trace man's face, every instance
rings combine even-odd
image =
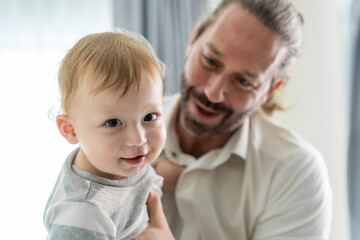
[[[275,76],[280,63],[286,53],[286,49],[282,47],[281,43],[275,34],[267,28],[254,16],[237,4],[231,4],[224,9],[217,18],[196,40],[191,42],[187,51],[187,57],[182,76],[182,93],[180,111],[180,119],[184,127],[195,136],[202,137],[218,134],[232,132],[240,126],[245,118],[252,113],[267,100],[267,94],[270,88],[271,81]]]

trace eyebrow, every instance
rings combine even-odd
[[[104,114],[108,114],[110,115],[114,113],[114,111],[116,115],[117,113],[122,111],[122,109],[119,109],[118,106],[109,104],[101,104],[96,107],[95,110],[99,111],[98,113]],[[142,106],[142,107],[146,113],[145,109],[157,109],[163,105],[163,101],[162,101],[158,103],[147,103]]]
[[[250,72],[248,71],[244,71],[244,74],[250,77],[250,78],[257,79],[258,75],[255,73]]]
[[[223,57],[223,54],[218,50],[216,48],[212,43],[208,43],[207,45],[212,52],[219,57]]]
[[[212,43],[208,43],[207,45],[212,52],[219,57],[223,57],[224,56]],[[246,75],[251,78],[256,79],[258,78],[258,75],[255,73],[253,73],[249,71],[246,70],[242,73],[245,75]]]

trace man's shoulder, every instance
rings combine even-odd
[[[311,187],[315,192],[320,188],[326,189],[327,194],[331,192],[329,186],[327,168],[322,153],[318,150],[309,142],[294,131],[293,131],[279,123],[263,115],[256,113],[252,118],[252,127],[250,139],[253,151],[255,151],[257,158],[254,159],[258,166],[262,166],[263,175],[265,175],[266,170],[273,177],[271,181],[279,183],[279,188],[289,179],[293,179],[293,182],[302,183],[306,180],[303,179],[317,179],[317,186],[313,186]],[[305,190],[310,188],[310,183],[304,183],[303,186]]]
[[[265,116],[261,113],[255,113],[251,119],[251,133],[250,138],[253,144],[261,153],[269,158],[273,157],[279,160],[283,159],[286,160],[307,159],[318,160],[322,161],[322,154],[310,143],[294,131],[286,127],[280,123],[270,118]]]

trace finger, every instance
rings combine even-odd
[[[167,221],[162,209],[162,205],[160,197],[158,193],[152,189],[150,193],[149,194],[147,201],[147,206],[150,220],[149,221],[149,225],[151,225],[155,227],[160,227],[167,226]]]

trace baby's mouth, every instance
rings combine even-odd
[[[121,158],[121,159],[130,164],[134,164],[135,165],[140,163],[144,160],[146,155],[139,155],[137,156],[136,156],[132,158]]]
[[[138,156],[131,158],[122,158],[125,160],[135,160],[140,158],[144,156],[145,155],[138,155]]]

